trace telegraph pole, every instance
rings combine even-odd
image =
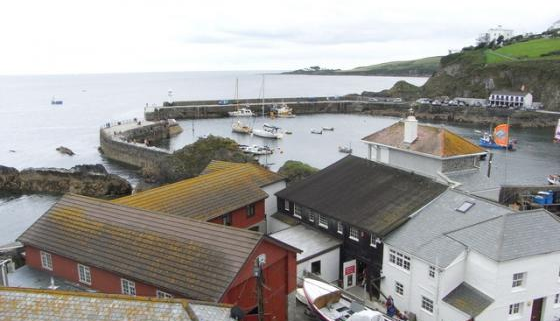
[[[264,303],[263,288],[263,284],[262,267],[265,263],[265,258],[259,255],[255,260],[254,271],[254,275],[256,278],[256,289],[258,305],[258,321],[265,321],[264,314]]]

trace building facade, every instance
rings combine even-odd
[[[490,94],[489,99],[488,99],[492,107],[498,107],[511,108],[509,107],[517,108],[532,109],[533,105],[533,97],[531,93],[511,91],[495,91]]]
[[[488,30],[488,31],[481,34],[480,35],[478,39],[478,43],[486,43],[486,44],[497,40],[501,37],[505,40],[512,38],[514,35],[514,31],[511,29],[507,29],[503,28],[500,24],[496,28],[492,28]]]

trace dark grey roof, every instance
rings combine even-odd
[[[426,177],[415,174],[354,156],[348,156],[303,180],[294,184],[275,194],[281,198],[289,200],[323,214],[355,226],[371,231],[380,236],[384,236],[404,222],[409,216],[432,200],[448,188],[444,185],[436,182]]]
[[[273,238],[297,248],[303,251],[297,255],[297,262],[299,263],[305,261],[329,251],[340,246],[342,241],[323,232],[319,231],[304,224],[300,224],[269,235]]]
[[[542,209],[532,211],[514,212],[479,223],[447,234],[451,238],[480,253],[496,261],[506,261],[524,257],[537,255],[560,251],[560,221],[552,214]]]
[[[466,249],[465,245],[447,236],[447,233],[493,218],[509,213],[511,210],[496,203],[472,196],[459,191],[449,189],[435,200],[421,210],[405,224],[386,237],[384,242],[401,250],[441,267],[446,267],[460,254]],[[467,201],[475,204],[465,214],[455,210]]]
[[[499,90],[491,92],[491,95],[502,95],[519,96],[524,96],[530,93],[526,92],[516,91],[506,90]]]
[[[467,283],[463,282],[442,299],[443,301],[449,304],[470,316],[475,317],[485,310],[488,306],[494,302],[492,298],[483,293]]]

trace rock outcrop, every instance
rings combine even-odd
[[[50,168],[33,168],[20,171],[14,168],[2,166],[0,164],[0,190],[9,192],[20,193],[51,193],[56,194],[73,193],[95,197],[112,197],[126,195],[130,194],[132,190],[130,183],[124,179],[114,174],[109,174],[101,164],[95,165],[79,165],[70,169]]]

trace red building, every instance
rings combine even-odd
[[[237,305],[249,314],[244,320],[257,320],[253,314],[257,313],[256,278],[253,271],[258,258],[265,261],[261,266],[265,284],[263,288],[264,312],[267,320],[288,320],[288,306],[295,303],[290,301],[296,288],[296,249],[259,233],[248,230],[222,226],[173,215],[166,215],[72,194],[65,196],[17,239],[25,245],[26,263],[33,268],[50,271],[53,275],[81,284],[101,292],[144,296],[175,297]]]
[[[262,187],[285,179],[283,177],[258,165],[246,163],[242,164],[222,162],[212,162],[206,170],[203,175],[114,200],[112,202],[157,212],[187,217],[197,220],[221,224],[258,231],[265,231],[265,199],[269,196]]]

